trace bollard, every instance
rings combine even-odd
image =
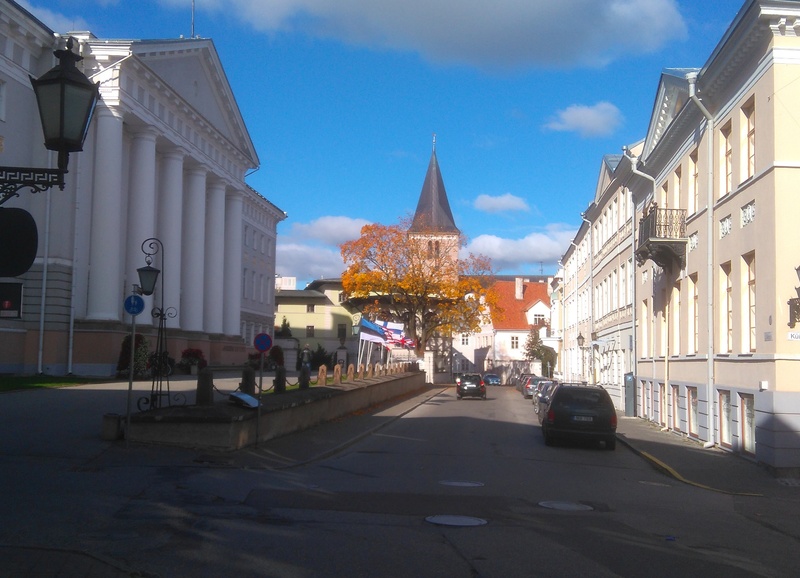
[[[278,366],[275,371],[275,378],[273,381],[273,386],[275,394],[285,393],[286,389],[286,370],[284,366]]]
[[[310,371],[307,366],[303,365],[301,369],[299,376],[299,389],[308,389],[310,385]]]
[[[200,406],[213,405],[214,402],[213,397],[213,372],[206,368],[199,372],[197,381],[196,396],[196,405]]]
[[[240,388],[241,392],[247,394],[251,395],[255,395],[255,371],[251,366],[247,366],[243,368],[242,375],[242,379],[240,383]]]

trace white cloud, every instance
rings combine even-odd
[[[611,135],[622,122],[623,116],[619,109],[611,103],[602,101],[593,106],[573,105],[556,113],[556,117],[545,125],[545,128],[556,131],[573,132],[579,133],[581,137],[598,137]]]
[[[293,223],[289,236],[293,239],[312,239],[327,244],[337,246],[345,242],[359,238],[362,227],[371,221],[343,216],[324,216],[308,223]]]
[[[270,31],[298,30],[314,36],[332,38],[355,45],[417,52],[429,61],[465,64],[483,68],[509,68],[527,66],[603,65],[621,56],[656,50],[672,39],[686,37],[686,27],[675,0],[506,0],[487,2],[459,0],[275,0],[268,2],[253,0],[196,0],[197,8],[236,14],[241,20],[259,30]],[[185,6],[190,0],[160,0],[164,4]]]
[[[474,206],[477,210],[490,213],[506,212],[511,211],[529,211],[530,209],[525,200],[509,193],[498,196],[492,196],[483,194],[478,196],[474,202]]]
[[[532,233],[520,239],[511,239],[490,235],[481,235],[470,241],[464,251],[484,255],[492,260],[493,267],[496,271],[521,272],[533,265],[543,264],[553,264],[564,254],[576,232],[574,229],[558,225],[552,225],[543,232]]]
[[[302,288],[306,283],[315,279],[326,278],[337,278],[341,276],[344,270],[344,265],[338,248],[307,244],[281,242],[279,237],[276,253],[276,273],[285,277],[292,276],[298,279],[298,288]]]
[[[43,23],[53,31],[62,34],[68,32],[83,30],[88,30],[89,26],[83,18],[75,16],[67,16],[56,12],[25,0],[16,0],[22,7],[33,14]]]

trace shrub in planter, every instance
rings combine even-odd
[[[198,370],[201,370],[207,366],[207,362],[204,357],[202,350],[195,348],[187,348],[182,351],[180,360],[177,365],[184,371],[190,371],[192,366],[197,366]]]
[[[147,340],[143,335],[137,333],[135,337],[134,362],[134,376],[139,377],[144,376],[147,372],[149,348]],[[120,374],[128,374],[130,363],[130,335],[126,335],[123,341],[117,364],[117,372]]]

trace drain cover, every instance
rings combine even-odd
[[[590,511],[594,509],[590,506],[583,504],[574,502],[558,501],[543,501],[539,502],[539,506],[546,508],[567,511]]]
[[[435,515],[426,517],[425,520],[430,523],[438,525],[466,527],[467,526],[478,526],[487,524],[487,520],[475,517],[454,515]]]
[[[445,480],[439,482],[440,485],[448,486],[463,487],[481,487],[485,485],[481,482],[471,481]]]

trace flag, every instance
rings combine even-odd
[[[385,344],[386,340],[384,333],[383,328],[367,320],[362,317],[359,323],[359,336],[360,340],[380,343]]]

